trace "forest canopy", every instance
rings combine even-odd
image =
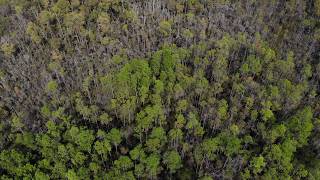
[[[0,0],[0,179],[34,179],[38,180],[55,179],[83,180],[92,179],[123,180],[146,179],[174,179],[189,180],[243,179],[284,180],[303,179],[318,180],[320,175],[320,0],[274,0],[270,1],[246,0],[127,0]]]

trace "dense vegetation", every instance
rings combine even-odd
[[[262,179],[271,180],[306,179],[315,180],[320,179],[320,0],[211,0],[12,0],[0,0],[0,179],[34,179],[38,180],[53,179],[105,179],[109,180],[134,179],[199,179],[203,180],[218,179]]]

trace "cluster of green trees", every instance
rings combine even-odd
[[[0,179],[69,179],[73,180],[84,179],[199,179],[203,180],[218,179],[319,179],[320,175],[320,54],[320,1],[291,0],[287,1],[256,1],[252,0],[234,1],[230,0],[208,1],[194,0],[136,1],[104,0],[41,0],[19,1],[0,0]]]

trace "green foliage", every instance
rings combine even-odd
[[[46,88],[47,92],[53,92],[57,91],[58,87],[58,85],[56,81],[54,80],[50,80],[52,81],[49,81]]]
[[[105,157],[111,152],[112,148],[110,143],[109,140],[106,139],[102,141],[96,141],[94,145],[94,149],[96,150],[98,154],[103,156],[104,157]]]
[[[123,67],[115,76],[115,83],[113,88],[118,90],[114,92],[114,98],[111,103],[113,108],[120,111],[121,116],[124,121],[129,120],[130,123],[132,118],[135,110],[138,105],[145,103],[151,83],[151,72],[150,68],[148,64],[145,60],[134,60],[128,64]]]
[[[37,171],[35,174],[35,179],[38,180],[49,180],[50,179],[49,176],[44,173],[40,171]]]
[[[185,29],[185,31],[184,29],[182,33],[184,38],[188,39],[192,39],[194,36],[194,35],[191,30],[187,29]]]
[[[252,167],[254,175],[255,174],[256,176],[256,174],[261,172],[266,164],[264,161],[264,158],[261,156],[257,157],[254,157],[250,163],[251,168]]]
[[[38,29],[34,23],[30,22],[29,22],[27,26],[26,32],[30,37],[32,41],[38,44],[39,42],[40,44],[41,39],[40,35],[39,37]]]
[[[291,118],[288,121],[287,127],[290,134],[289,136],[294,139],[298,142],[298,146],[300,147],[306,144],[307,144],[308,138],[310,135],[313,128],[312,120],[313,116],[313,114],[311,108],[312,107],[307,107],[302,110],[301,110],[295,115]]]
[[[91,146],[95,138],[92,131],[91,130],[87,130],[82,128],[77,128],[79,127],[72,126],[68,132],[69,133],[67,133],[70,138],[71,141],[78,145],[79,149],[86,152],[90,152],[91,150]]]
[[[254,75],[259,75],[259,74],[262,70],[262,66],[260,60],[255,57],[251,55],[252,56],[249,56],[244,64],[242,65],[241,70],[242,73],[250,73]]]
[[[1,49],[4,53],[6,56],[11,56],[14,52],[15,51],[14,44],[9,43],[5,43],[1,45]]]
[[[164,119],[162,110],[160,106],[154,105],[156,106],[148,106],[143,110],[137,114],[136,120],[136,124],[137,124],[135,129],[139,136],[141,136],[141,134],[147,132],[152,127],[153,123],[160,122],[157,124],[161,125],[163,120]]]
[[[74,29],[75,30],[79,30],[84,23],[84,18],[83,14],[79,13],[72,12],[67,14],[66,14],[64,18],[64,25],[68,28]]]
[[[75,172],[73,171],[75,170],[68,170],[67,174],[66,175],[67,179],[70,180],[75,180],[79,179],[79,178]]]
[[[100,123],[105,125],[109,124],[112,120],[112,118],[106,113],[104,113],[99,116]]]
[[[104,13],[102,13],[98,16],[97,21],[97,23],[100,30],[105,33],[106,31],[107,33],[110,28],[109,26],[110,22],[110,16],[109,18],[108,14]]]
[[[214,1],[194,0],[138,1],[108,0],[41,0],[19,1],[0,0],[0,179],[96,179],[125,180],[130,179],[204,179],[320,179],[319,143],[320,131],[319,111],[320,107],[319,86],[320,79],[319,48],[319,33],[320,1],[265,1],[245,0],[241,1],[219,0]]]
[[[123,171],[127,170],[133,167],[133,164],[130,158],[126,156],[120,156],[120,158],[118,160],[114,161],[114,164],[117,169],[121,169]]]
[[[140,161],[144,159],[145,159],[146,155],[143,150],[141,145],[136,146],[133,150],[131,150],[129,154],[130,154],[131,159],[136,160],[140,160]]]
[[[0,152],[0,166],[8,171],[8,173],[16,177],[27,177],[31,178],[32,172],[34,171],[35,167],[32,166],[29,162],[28,155],[25,155],[20,152],[13,150],[9,151],[5,150]]]
[[[0,36],[3,36],[4,34],[8,29],[7,26],[8,28],[9,22],[9,18],[7,17],[2,17],[4,16],[0,17]],[[1,4],[1,0],[0,2]]]
[[[164,20],[160,22],[159,27],[159,31],[165,36],[169,36],[172,30],[171,23],[170,21],[166,21]]]
[[[285,125],[281,124],[279,125],[278,125],[273,128],[272,129],[270,133],[268,138],[272,139],[271,140],[271,142],[275,142],[278,138],[283,138],[285,135],[287,129]]]
[[[228,105],[226,100],[222,99],[218,104],[217,115],[219,119],[224,120],[227,118]]]
[[[28,133],[18,134],[16,135],[16,139],[15,143],[18,144],[24,145],[26,147],[34,150],[35,148],[36,150],[36,146],[33,144],[35,144],[34,137],[31,133],[27,132]]]
[[[201,125],[198,119],[197,115],[191,112],[190,112],[188,116],[188,120],[189,119],[186,125],[186,129],[190,130],[194,135],[194,136],[198,136],[201,137],[204,133],[203,127],[201,127]]]
[[[25,125],[21,122],[21,118],[17,117],[19,116],[14,116],[11,121],[12,121],[12,128],[16,131],[22,131],[22,129],[24,126]]]
[[[69,3],[67,0],[58,0],[54,5],[52,8],[52,11],[58,14],[65,14],[68,10],[70,4]]]
[[[144,161],[144,162],[146,165],[146,170],[145,168],[148,177],[150,178],[155,177],[156,177],[159,172],[160,159],[159,155],[155,154],[151,154],[151,155],[147,157]]]
[[[315,0],[314,4],[315,10],[316,15],[319,16],[320,16],[320,1],[319,0]]]
[[[50,11],[44,10],[40,12],[38,19],[40,23],[41,24],[45,25],[49,24],[53,17],[53,15]]]
[[[121,142],[122,141],[122,137],[121,133],[118,129],[114,128],[106,135],[106,137],[113,145],[117,147]]]
[[[170,171],[171,173],[175,173],[176,171],[177,170],[182,167],[182,161],[180,156],[178,152],[176,151],[169,151],[164,154],[164,158],[163,162],[165,163],[167,167]]]

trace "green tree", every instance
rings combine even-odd
[[[265,166],[267,164],[264,161],[264,157],[262,156],[258,156],[260,157],[254,157],[250,163],[251,168],[252,166],[253,172],[255,174],[256,176],[256,174],[261,172]]]
[[[12,129],[13,127],[14,131],[18,131],[23,132],[23,129],[24,125],[21,120],[22,119],[17,116],[13,116],[11,122],[12,120]]]
[[[165,37],[170,35],[170,34],[172,30],[171,23],[170,21],[166,21],[164,20],[160,22],[159,26],[159,30]]]
[[[53,92],[57,91],[58,87],[58,83],[56,81],[52,80],[50,81],[49,81],[46,88],[47,92]]]
[[[93,134],[93,131],[84,129],[85,128],[80,128],[73,126],[73,128],[72,126],[68,132],[69,137],[71,141],[78,145],[79,149],[83,151],[90,152],[91,152],[91,145],[92,145],[95,138]]]
[[[120,156],[119,159],[114,161],[114,164],[116,168],[121,170],[124,171],[125,171],[132,168],[133,166],[134,168],[134,165],[129,157],[125,156]]]
[[[183,139],[183,131],[180,129],[171,129],[169,132],[169,139],[171,143],[174,146],[172,147],[177,147],[178,143]]]
[[[100,31],[101,30],[104,33],[108,32],[110,29],[111,28],[110,23],[110,18],[108,14],[106,13],[103,13],[99,14],[99,15],[97,19],[97,23]]]
[[[107,134],[106,138],[117,148],[120,143],[121,143],[122,139],[122,135],[120,131],[121,130],[115,129],[117,128],[112,128],[108,134]]]
[[[153,178],[157,176],[159,172],[160,168],[159,166],[160,164],[160,158],[158,154],[151,154],[151,155],[147,157],[144,161],[144,162],[146,166],[146,171],[147,175],[149,178]]]
[[[129,152],[131,159],[135,160],[139,160],[140,161],[145,159],[146,157],[146,155],[143,149],[141,144],[140,144],[135,147]]]
[[[132,118],[134,117],[134,113],[136,108],[141,104],[145,103],[146,99],[148,96],[148,92],[151,85],[151,70],[148,63],[144,60],[134,60],[127,64],[115,75],[115,83],[114,87],[116,91],[114,89],[114,98],[111,103],[113,108],[119,112],[125,123],[127,119],[130,123]]]
[[[316,15],[319,16],[320,16],[320,1],[319,0],[315,0],[314,4],[315,10]]]
[[[313,116],[312,108],[309,106],[301,110],[296,113],[293,117],[289,118],[287,126],[290,133],[289,136],[290,137],[294,139],[298,142],[298,146],[300,147],[306,144],[313,128],[312,120]]]
[[[60,15],[62,14],[62,15],[66,13],[68,11],[70,3],[66,0],[58,0],[53,6],[52,8],[53,12],[54,12]]]
[[[73,170],[68,170],[68,172],[66,174],[67,179],[70,180],[76,180],[80,179],[77,175],[75,171]]]
[[[182,167],[182,161],[180,156],[178,152],[174,150],[173,151],[169,151],[164,154],[163,161],[166,165],[170,172],[171,173],[175,173],[178,169]]]
[[[37,44],[39,44],[41,42],[41,38],[38,31],[39,31],[37,26],[34,23],[30,22],[29,22],[27,26],[26,33],[30,36],[31,40]]]
[[[8,43],[3,43],[1,46],[1,50],[3,51],[6,56],[10,56],[14,53],[15,49],[15,48],[14,44]]]
[[[49,180],[50,179],[48,175],[40,171],[37,171],[35,174],[34,178],[37,180]]]
[[[64,24],[67,28],[72,30],[75,31],[79,31],[84,24],[85,23],[84,19],[84,15],[81,13],[71,12],[66,14],[65,13],[64,20]]]
[[[112,118],[106,113],[104,113],[100,115],[99,118],[100,123],[104,125],[108,125],[112,120]]]
[[[103,159],[107,159],[107,155],[109,155],[112,149],[112,147],[109,141],[110,140],[105,139],[102,141],[96,141],[94,145],[94,149],[98,152],[97,153],[103,157]]]

